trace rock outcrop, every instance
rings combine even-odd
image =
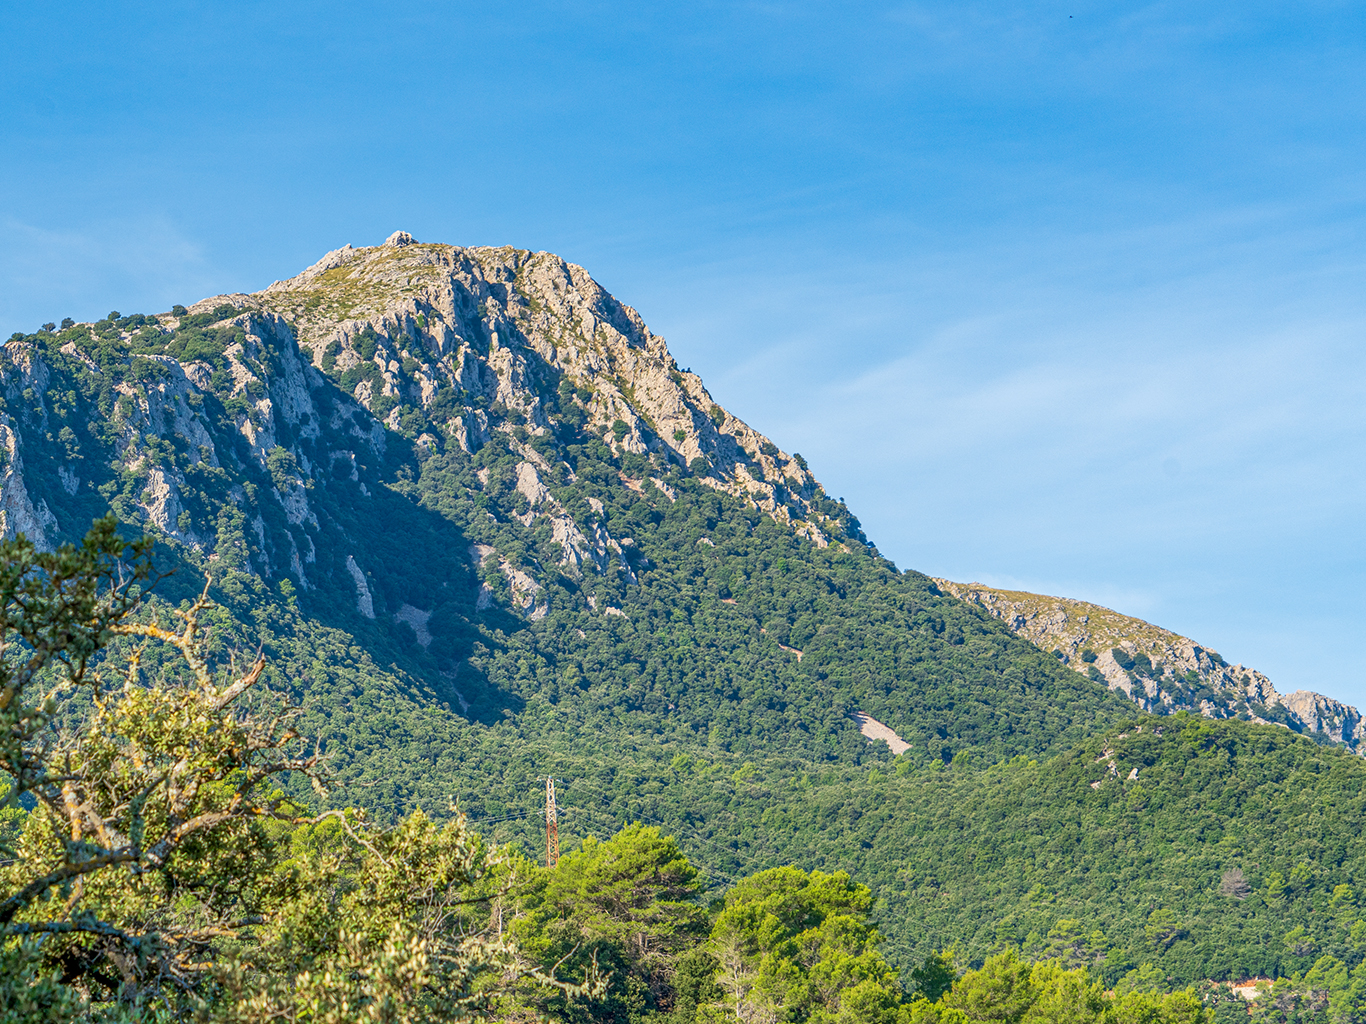
[[[10,416],[0,414],[0,535],[8,539],[22,533],[42,551],[52,548],[51,535],[57,525],[54,515],[44,499],[33,500],[25,481],[21,434]],[[36,414],[36,427],[47,427],[46,405],[43,397],[48,389],[49,375],[47,367],[21,344],[11,343],[4,347],[4,360],[13,367],[14,372],[6,374],[6,390],[10,399]],[[72,469],[63,467],[67,471],[59,477],[64,492],[71,494],[80,483]]]
[[[847,508],[826,496],[800,456],[787,453],[715,402],[698,376],[680,367],[635,311],[607,294],[582,268],[547,253],[420,243],[397,231],[380,246],[335,249],[299,275],[254,294],[221,294],[158,316],[80,326],[61,353],[96,373],[100,345],[115,344],[141,364],[137,374],[117,375],[109,394],[105,435],[116,445],[115,469],[138,483],[118,501],[157,532],[204,555],[267,578],[288,573],[305,592],[318,585],[314,537],[320,524],[309,498],[319,472],[347,473],[362,499],[371,494],[356,467],[381,460],[400,434],[421,457],[451,447],[472,454],[497,436],[519,453],[516,518],[527,528],[547,526],[569,574],[615,570],[634,582],[632,537],[613,536],[596,508],[567,509],[546,482],[573,473],[566,464],[549,464],[534,441],[571,422],[608,447],[622,462],[621,483],[635,490],[651,488],[674,500],[666,479],[669,465],[716,490],[736,495],[818,546],[866,541]],[[27,427],[46,432],[48,367],[31,343],[11,342],[5,394],[37,418],[20,430],[0,424],[0,441],[8,455],[0,481],[0,527],[48,546],[57,524],[46,504],[25,487],[20,452]],[[270,476],[270,493],[289,529],[255,512],[237,523],[200,516],[206,475],[235,475],[244,457]],[[532,620],[546,612],[533,567],[502,556],[478,564],[502,575],[507,607]],[[360,615],[374,619],[382,611],[352,559],[344,571]],[[184,328],[231,340],[198,357],[182,350]],[[66,496],[82,487],[77,470],[63,466],[58,481]],[[225,496],[242,510],[258,503],[234,483]],[[320,468],[315,443],[325,430],[332,448]],[[481,608],[495,599],[485,582]]]
[[[1050,652],[1073,669],[1123,693],[1145,710],[1162,713],[1185,709],[1213,718],[1241,717],[1253,721],[1280,724],[1366,755],[1366,724],[1357,708],[1304,689],[1282,696],[1263,673],[1240,664],[1229,665],[1219,653],[1155,625],[1087,602],[936,579],[936,584],[947,593],[978,606],[1045,651]]]
[[[652,333],[635,310],[611,297],[580,267],[551,254],[507,248],[469,248],[415,242],[406,232],[396,232],[382,246],[335,249],[302,273],[254,295],[217,296],[196,305],[199,310],[227,302],[276,315],[294,329],[315,370],[329,374],[388,427],[401,430],[405,408],[439,409],[446,437],[429,440],[474,450],[487,440],[490,430],[523,426],[534,435],[550,429],[544,398],[547,387],[565,403],[578,403],[601,441],[621,453],[663,456],[689,468],[711,487],[739,495],[822,546],[829,542],[828,513],[815,504],[820,488],[799,456],[790,455],[716,403],[698,376],[677,366],[663,339]],[[540,513],[560,521],[569,557],[580,562],[594,544],[570,529],[562,510],[550,506]],[[530,484],[527,501],[539,506]]]
[[[35,505],[25,485],[19,437],[8,424],[0,424],[0,451],[5,459],[3,471],[0,471],[0,534],[8,539],[22,533],[42,551],[52,547],[48,534],[56,525],[56,520],[45,501],[41,499]],[[62,481],[65,488],[67,477]]]

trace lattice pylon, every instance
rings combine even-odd
[[[557,814],[553,778],[548,777],[546,787],[546,865],[549,869],[558,863],[558,837]]]

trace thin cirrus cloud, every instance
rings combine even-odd
[[[8,285],[0,294],[0,321],[37,329],[39,320],[57,321],[68,315],[81,321],[97,319],[129,302],[131,296],[156,309],[124,310],[142,312],[160,311],[222,290],[223,282],[206,256],[203,244],[190,239],[167,218],[131,219],[91,223],[79,230],[45,228],[10,217],[0,220],[0,277]]]
[[[1362,553],[1357,520],[1366,487],[1350,469],[1366,445],[1366,311],[1352,286],[1362,271],[1348,237],[1353,226],[1283,202],[1221,208],[1114,231],[1016,230],[942,250],[937,258],[823,259],[819,272],[776,273],[771,281],[718,284],[719,302],[700,315],[665,308],[660,321],[680,357],[698,364],[719,398],[788,448],[801,450],[832,493],[847,497],[873,540],[900,565],[954,578],[1091,600],[1157,621],[1267,672],[1282,689],[1312,688],[1361,703],[1366,681],[1316,638],[1354,629],[1345,612],[1360,581]]]
[[[1360,561],[1360,541],[1353,541],[1352,507],[1361,507],[1362,486],[1341,486],[1344,456],[1362,447],[1361,422],[1341,415],[1354,395],[1341,379],[1361,372],[1340,353],[1311,352],[1294,332],[1226,352],[1193,351],[1183,359],[1073,359],[1000,371],[945,369],[939,352],[904,358],[793,404],[827,411],[791,427],[828,486],[851,499],[873,539],[901,564],[937,575],[1091,600],[1157,621],[1269,672],[1283,689],[1314,688],[1358,700],[1360,679],[1337,663],[1329,650],[1304,638],[1351,628],[1338,604],[1324,598],[1340,593],[1344,562]],[[1304,588],[1318,595],[1312,604],[1288,599]]]

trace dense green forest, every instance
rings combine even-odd
[[[754,502],[707,483],[705,464],[684,464],[662,445],[636,452],[591,429],[592,391],[529,354],[526,371],[548,428],[471,386],[421,387],[420,335],[366,331],[324,353],[317,371],[287,326],[260,311],[225,305],[172,317],[119,316],[14,337],[3,353],[6,488],[20,478],[49,542],[79,539],[95,518],[111,510],[130,537],[148,531],[159,578],[138,615],[165,623],[209,584],[214,604],[198,613],[208,656],[223,665],[265,656],[261,687],[299,704],[298,733],[316,739],[331,782],[321,796],[302,774],[279,782],[289,800],[315,813],[359,807],[375,825],[397,825],[416,809],[440,823],[460,812],[490,844],[539,851],[545,777],[557,780],[567,872],[625,841],[675,842],[688,884],[667,899],[679,929],[663,965],[603,946],[601,957],[637,979],[615,1017],[707,1015],[728,902],[772,869],[852,880],[849,899],[890,973],[868,992],[868,1014],[908,1014],[922,973],[949,947],[962,971],[1010,949],[1132,993],[1260,974],[1290,979],[1278,1005],[1298,1014],[1306,977],[1333,974],[1338,1009],[1366,950],[1357,897],[1363,890],[1361,760],[1274,727],[1148,716],[1014,636],[1003,624],[878,555],[847,508],[816,489],[802,508],[818,510],[829,545],[817,545]],[[567,947],[552,912],[558,883],[524,860],[547,902],[517,904],[521,943],[551,967]],[[856,710],[883,721],[910,745],[900,757],[859,733]],[[566,1020],[586,1011],[560,988],[534,1005]],[[453,439],[451,416],[489,425],[473,452]],[[595,548],[577,564],[567,559],[566,517]],[[176,655],[150,648],[141,655],[145,673],[171,672]],[[533,512],[526,466],[562,518]],[[465,322],[460,329],[492,359],[492,336]],[[402,385],[376,406],[380,365]],[[122,636],[108,650],[123,659],[137,642]],[[822,1019],[810,1000],[788,1020]],[[883,968],[855,969],[861,985]]]
[[[676,838],[636,822],[601,840],[588,835],[544,866],[472,835],[463,814],[442,827],[420,811],[385,829],[355,810],[312,811],[276,787],[291,774],[326,792],[326,762],[297,727],[300,710],[258,691],[265,659],[215,665],[202,639],[203,596],[176,611],[171,629],[138,615],[151,569],[145,540],[127,549],[109,516],[79,546],[44,555],[22,540],[0,544],[0,630],[15,640],[0,659],[0,769],[7,781],[0,817],[0,1010],[8,1021],[448,1021],[482,1018],[675,1024],[728,1020],[825,1024],[958,1024],[999,1021],[1086,1024],[1228,1024],[1248,1017],[1246,1003],[1215,983],[1182,986],[1178,975],[1200,957],[1188,944],[1233,949],[1220,924],[1268,925],[1267,906],[1321,919],[1284,936],[1289,953],[1307,962],[1263,991],[1252,1016],[1275,1024],[1354,1021],[1366,1016],[1366,963],[1353,889],[1300,860],[1286,875],[1261,861],[1304,853],[1304,837],[1317,838],[1318,865],[1345,860],[1351,834],[1321,801],[1296,800],[1309,776],[1324,776],[1318,795],[1351,818],[1360,762],[1263,726],[1147,717],[1042,766],[1023,757],[984,769],[938,768],[936,780],[868,772],[873,788],[919,795],[919,807],[890,809],[913,824],[928,792],[948,790],[931,830],[915,829],[914,846],[947,850],[978,829],[973,848],[925,864],[952,885],[982,889],[993,837],[1010,836],[993,875],[1006,886],[1042,876],[1019,867],[1079,847],[1074,870],[1098,877],[1078,901],[1130,887],[1141,906],[1171,895],[1156,879],[1199,875],[1186,860],[1193,830],[1226,830],[1224,856],[1260,863],[1227,869],[1198,912],[1149,909],[1133,949],[1146,960],[1131,967],[1124,950],[1070,919],[1020,941],[1005,900],[972,916],[996,928],[979,967],[971,950],[931,951],[897,977],[873,921],[876,893],[843,871],[778,866],[729,881],[714,895]],[[1114,847],[1147,824],[1173,840],[1169,856],[1140,866]],[[1040,921],[1065,908],[1035,883],[1026,901],[1050,904]],[[942,923],[923,905],[907,915],[925,929]],[[118,636],[139,641],[126,659],[108,645]],[[1299,845],[1279,849],[1274,836],[1297,829]],[[800,843],[806,829],[779,830]]]

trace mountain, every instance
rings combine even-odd
[[[489,725],[564,715],[564,706],[602,708],[653,744],[685,738],[735,753],[791,748],[822,759],[868,748],[851,713],[865,710],[929,756],[1042,754],[1123,713],[1123,705],[914,573],[899,573],[869,546],[851,512],[825,494],[798,455],[789,455],[719,406],[639,319],[578,268],[546,253],[419,244],[399,232],[383,246],[335,251],[300,275],[253,295],[218,296],[158,317],[115,317],[11,340],[5,379],[10,451],[0,504],[14,507],[5,528],[24,528],[43,542],[76,535],[104,508],[160,537],[184,587],[211,573],[231,606],[267,599],[296,609],[302,626],[342,629],[372,660],[414,692],[436,695],[460,719]],[[554,735],[602,732],[571,714]]]
[[[439,809],[454,795],[490,818],[521,794],[504,761],[532,794],[558,756],[609,764],[629,755],[667,762],[679,752],[702,752],[723,762],[787,758],[805,766],[890,757],[860,731],[870,715],[925,759],[1034,757],[1060,750],[1126,714],[1126,705],[916,573],[900,573],[870,546],[850,510],[827,496],[805,465],[720,407],[631,309],[605,293],[584,270],[547,253],[420,244],[398,232],[382,246],[337,249],[300,275],[252,295],[221,295],[156,316],[113,314],[93,324],[51,324],[4,347],[5,463],[0,488],[4,525],[48,544],[80,536],[91,518],[111,509],[132,529],[152,531],[171,574],[158,593],[180,601],[212,575],[225,650],[265,643],[276,681],[310,704],[309,725],[333,752],[343,799],[394,812],[417,801]]]
[[[1145,710],[1161,713],[1184,709],[1212,718],[1235,717],[1254,722],[1280,724],[1324,742],[1336,743],[1365,754],[1366,723],[1358,709],[1313,691],[1299,690],[1282,696],[1263,673],[1241,664],[1229,665],[1218,652],[1148,622],[1087,602],[935,579],[943,590],[978,606],[1074,670],[1123,693]]]
[[[1129,700],[1042,650],[985,608],[881,557],[847,507],[827,495],[807,465],[721,407],[638,317],[576,266],[548,253],[418,243],[398,232],[381,246],[340,248],[291,280],[162,312],[56,324],[10,338],[0,362],[0,517],[45,546],[77,538],[105,511],[157,538],[156,615],[209,587],[218,605],[205,620],[217,658],[263,649],[269,684],[303,704],[302,730],[319,738],[334,771],[333,805],[358,805],[387,820],[415,806],[444,815],[454,800],[491,839],[537,850],[546,775],[556,778],[563,844],[635,821],[667,825],[716,885],[779,863],[849,870],[875,887],[890,954],[902,968],[951,941],[976,957],[999,939],[1040,949],[1060,927],[1105,932],[1110,976],[1158,963],[1174,978],[1296,965],[1280,938],[1308,927],[1320,942],[1346,942],[1324,914],[1366,887],[1356,849],[1362,810],[1344,796],[1365,781],[1361,759],[1252,722],[1140,718]],[[1214,904],[1222,872],[1238,867],[1262,896]],[[1157,948],[1146,936],[1157,909],[1179,918],[1184,934]],[[1241,809],[1294,808],[1270,833]],[[1121,860],[1125,887],[1102,884]]]

